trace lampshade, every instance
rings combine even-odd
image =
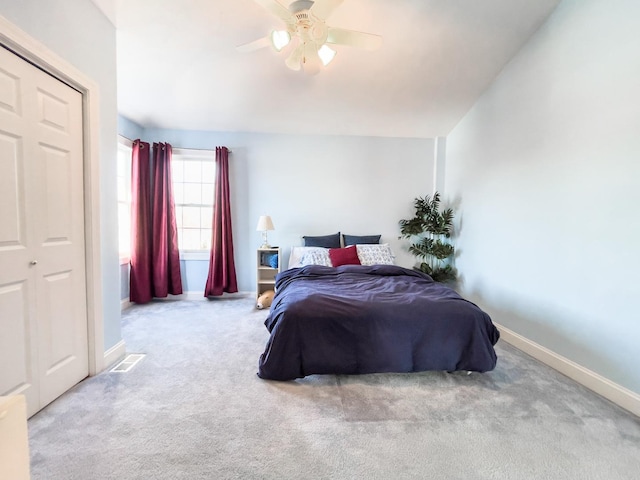
[[[318,55],[319,55],[324,66],[326,66],[332,61],[335,56],[337,52],[329,47],[327,46],[329,45],[325,44],[318,50]]]
[[[283,30],[273,31],[272,30],[270,38],[272,45],[275,50],[279,52],[290,43],[291,37],[287,31]]]
[[[274,226],[270,216],[266,215],[268,216],[260,216],[258,222],[256,229],[258,231],[265,231],[274,230]]]

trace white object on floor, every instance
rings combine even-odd
[[[13,396],[0,396],[0,478],[15,480],[30,480],[30,463],[28,440],[26,400],[22,394]]]

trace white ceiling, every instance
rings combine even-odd
[[[373,52],[337,45],[338,54],[332,63],[316,76],[290,70],[284,64],[285,55],[268,48],[241,54],[235,47],[264,36],[284,23],[252,0],[93,0],[117,27],[118,113],[145,127],[194,130],[413,137],[428,138],[447,135],[507,63],[557,6],[560,0],[346,0],[327,20],[327,25],[378,34],[383,37],[382,48]]]

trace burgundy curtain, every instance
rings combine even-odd
[[[152,245],[152,293],[154,297],[165,297],[169,294],[177,295],[182,293],[182,289],[176,219],[171,176],[171,167],[172,149],[171,145],[163,143],[154,143],[153,179]]]
[[[132,150],[131,191],[131,243],[130,266],[130,301],[137,303],[146,303],[152,300],[151,270],[152,266],[151,257],[151,216],[150,191],[151,187],[150,180],[150,147],[149,143],[134,140]]]
[[[233,293],[238,292],[234,259],[232,229],[231,220],[228,163],[228,149],[224,147],[216,147],[216,177],[212,239],[209,270],[204,296],[220,296],[224,292]]]

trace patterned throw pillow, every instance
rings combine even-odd
[[[320,265],[324,266],[333,267],[329,255],[329,249],[318,247],[314,248],[307,248],[302,257],[300,262],[301,266],[312,265]]]
[[[378,264],[387,265],[394,265],[394,259],[395,257],[389,245],[390,244],[381,244],[377,245],[373,244],[358,244],[356,247],[358,256],[362,265],[374,265]]]

